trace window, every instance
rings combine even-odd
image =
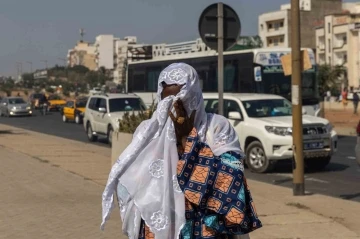
[[[98,111],[96,110],[98,110],[97,104],[98,106],[99,98],[93,97],[95,98],[91,98],[89,104],[89,109],[94,110]]]
[[[328,33],[331,33],[331,26],[329,22],[328,25]]]
[[[347,44],[347,36],[345,36],[347,35],[343,36],[343,44]]]
[[[21,98],[10,98],[8,99],[9,103],[10,104],[22,104],[27,103]]]
[[[98,104],[98,105],[97,109],[102,108],[103,108],[107,109],[106,100],[107,99],[101,98]]]
[[[344,63],[348,62],[347,61],[347,54],[344,54],[343,57]]]
[[[271,39],[269,39],[269,44],[272,44],[273,40]]]
[[[331,57],[329,55],[328,60],[328,64],[331,65],[332,64],[331,61]]]
[[[274,39],[274,46],[278,46],[278,39]]]
[[[274,26],[271,24],[272,23],[268,24],[268,29],[270,29]]]
[[[280,25],[279,23],[275,23],[274,26],[275,30],[278,30]]]
[[[284,42],[284,38],[282,36],[280,39],[281,44],[282,43]]]
[[[224,113],[225,117],[228,117],[229,112],[239,112],[242,116],[242,113],[239,105],[236,101],[232,100],[224,100]],[[205,111],[208,113],[218,113],[218,99],[205,99],[204,102],[205,107]]]
[[[330,54],[332,46],[331,45],[331,41],[332,40],[328,39],[328,51]]]
[[[109,113],[113,112],[132,111],[142,111],[146,110],[146,108],[144,104],[140,98],[117,98],[115,99],[110,99],[109,102]]]
[[[85,108],[86,106],[86,101],[84,100],[80,100],[82,101],[77,101],[76,104],[76,108]]]
[[[255,100],[243,101],[242,103],[245,109],[248,116],[252,118],[271,117],[287,116],[291,116],[292,115],[292,111],[291,104],[288,100],[282,99],[266,99],[264,100]]]
[[[69,101],[66,103],[66,107],[71,108],[75,107],[74,106],[74,102],[73,101]]]
[[[284,23],[282,22],[280,22],[280,27],[283,27],[284,25]]]

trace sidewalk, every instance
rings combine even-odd
[[[360,119],[360,108],[359,111],[359,115],[355,115],[353,114],[353,110],[340,108],[332,109],[329,108],[325,109],[325,118],[329,120],[334,127],[334,130],[340,135],[344,135],[355,136],[356,134],[356,127]]]
[[[0,125],[1,129],[9,131],[0,134],[0,154],[5,170],[0,171],[0,200],[5,203],[0,204],[0,238],[125,238],[120,236],[121,226],[119,222],[118,210],[114,212],[103,234],[99,230],[101,215],[101,194],[110,169],[110,149],[93,145],[19,129],[4,125]],[[293,197],[290,189],[249,180],[252,193],[259,216],[265,226],[251,234],[251,239],[265,239],[306,238],[321,239],[336,238],[343,239],[360,238],[360,203],[342,200],[320,195]],[[19,172],[20,177],[13,175],[15,171]],[[73,172],[67,172],[62,169]]]

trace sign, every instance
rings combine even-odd
[[[210,48],[217,51],[218,47],[218,11],[218,4],[216,3],[207,7],[202,13],[199,20],[198,26],[200,35],[204,43]],[[232,8],[225,4],[223,4],[223,39],[224,44],[223,48],[225,52],[236,44],[240,34],[241,25],[240,20],[236,12]]]
[[[292,58],[291,54],[287,54],[282,56],[281,59],[282,66],[284,71],[284,75],[286,75],[287,76],[292,74]],[[310,59],[309,53],[307,50],[303,50],[301,51],[302,67],[302,71],[304,71],[308,70],[312,68],[311,60]]]
[[[260,82],[262,81],[261,68],[260,66],[256,66],[255,68],[254,66],[254,72],[255,80],[256,82]]]
[[[44,70],[42,71],[35,72],[33,75],[35,80],[36,79],[47,78],[47,70]]]

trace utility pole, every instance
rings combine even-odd
[[[293,195],[296,196],[305,195],[304,172],[303,142],[302,115],[302,81],[301,77],[302,67],[300,35],[300,7],[299,0],[291,0],[291,27],[292,69],[292,116],[293,130],[292,128],[293,144],[294,159],[293,166]]]
[[[30,73],[32,73],[33,72],[32,67],[32,62],[31,61],[27,61],[27,62],[30,66]]]
[[[223,7],[223,3],[219,2],[221,3],[218,3],[218,21],[218,40],[217,38],[218,44],[218,92],[219,96],[218,103],[218,114],[220,115],[224,115],[224,102],[223,98],[224,86],[224,72],[223,74],[224,68],[223,50],[224,44],[224,38],[223,34],[224,26],[224,18]]]
[[[16,62],[17,65],[18,79],[21,79],[22,77],[22,62]]]
[[[45,63],[46,69],[48,69],[48,61],[46,60],[42,60],[41,62]]]

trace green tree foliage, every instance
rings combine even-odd
[[[139,113],[131,112],[126,112],[121,120],[119,120],[119,132],[128,133],[129,133],[133,134],[136,130],[140,123],[151,118],[153,114],[156,110],[157,105],[153,104],[155,103],[153,102],[150,108],[146,111],[140,111]]]
[[[342,66],[333,66],[326,64],[322,65],[318,65],[317,70],[318,68],[317,80],[318,78],[319,88],[320,94],[323,95],[326,91],[330,90],[333,94],[337,94],[340,89],[340,83],[341,85],[340,79],[346,72],[346,68]]]

